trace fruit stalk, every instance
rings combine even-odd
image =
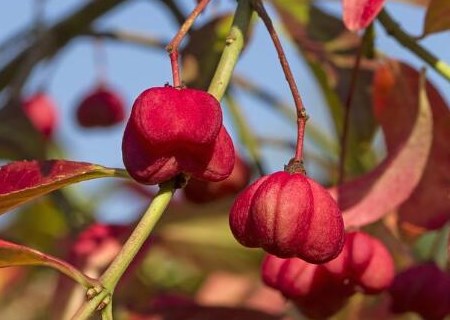
[[[296,152],[293,161],[301,163],[303,159],[303,145],[306,122],[308,118],[304,105],[294,78],[285,54],[278,35],[268,14],[261,0],[252,0],[253,7],[260,17],[265,25],[270,35],[278,55],[280,63],[292,94],[297,111],[297,122],[298,128]]]
[[[173,86],[176,88],[181,87],[180,71],[178,59],[178,49],[180,44],[182,40],[193,24],[198,16],[204,9],[208,4],[210,0],[201,0],[180,28],[175,36],[167,46],[166,49],[169,54],[170,59],[172,68],[173,82]]]

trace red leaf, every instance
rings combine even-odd
[[[347,28],[352,31],[357,31],[366,28],[376,17],[383,7],[385,0],[343,0],[343,20]]]
[[[363,226],[377,220],[397,207],[407,199],[408,199],[420,180],[427,161],[432,141],[432,119],[430,107],[424,89],[419,92],[420,100],[420,108],[415,120],[414,124],[407,137],[403,136],[401,141],[396,148],[390,151],[388,157],[374,169],[366,174],[330,190],[332,194],[337,200],[343,212],[346,228]],[[408,100],[403,103],[407,104]]]
[[[449,107],[434,86],[428,82],[427,89],[433,117],[433,140],[429,157],[420,182],[409,199],[399,207],[399,221],[404,226],[414,226],[416,230],[425,229],[437,229],[444,225],[450,218],[450,150],[449,146],[450,136],[450,114]],[[414,93],[418,90],[419,73],[408,65],[392,61],[379,68],[375,77],[374,100],[375,114],[383,129],[388,151],[394,150],[401,142],[401,138],[413,126],[414,118],[418,107],[418,103]]]
[[[51,267],[65,274],[77,282],[88,288],[97,285],[96,281],[86,276],[70,264],[51,256],[27,247],[2,240],[0,240],[0,268],[12,266],[35,265]]]
[[[426,13],[423,33],[424,35],[437,32],[448,30],[450,29],[450,18],[449,20],[450,12],[450,1],[446,0],[431,0]]]
[[[122,170],[107,168],[89,163],[60,160],[35,161],[21,161],[13,162],[4,166],[0,167],[0,215],[26,202],[58,189],[74,183],[97,178],[107,177],[124,176]]]

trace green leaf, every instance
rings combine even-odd
[[[112,169],[89,163],[60,160],[54,160],[38,161],[35,160],[31,161],[21,161],[13,162],[4,166],[0,167],[0,215],[24,203],[50,192],[78,182],[105,177],[126,177],[125,171],[120,169]]]
[[[0,239],[0,268],[4,267],[29,265],[46,266],[53,268],[63,273],[88,289],[98,284],[94,279],[89,278],[74,267],[66,262],[28,247],[5,241]]]
[[[424,27],[423,34],[424,36],[433,33],[444,31],[450,29],[450,1],[446,0],[431,0],[428,6],[425,17]]]

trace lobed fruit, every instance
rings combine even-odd
[[[281,258],[298,257],[312,263],[323,263],[336,257],[342,249],[345,237],[342,215],[336,203],[327,191],[313,180],[300,173],[277,172],[263,177],[253,183],[238,196],[230,212],[230,227],[236,239],[246,247],[261,247],[268,252]]]
[[[157,184],[168,180],[182,173],[189,175],[199,180],[218,181],[225,179],[231,174],[235,159],[234,148],[230,137],[222,123],[222,114],[219,102],[211,95],[203,91],[191,89],[178,89],[167,86],[151,88],[141,93],[134,103],[130,118],[125,129],[122,145],[122,153],[125,166],[132,177],[139,182],[146,184]]]
[[[42,136],[48,139],[52,136],[57,126],[58,120],[58,115],[57,108],[51,97],[41,91],[24,100],[22,106],[24,112],[36,130],[42,134]]]
[[[204,181],[193,178],[189,180],[189,182],[183,190],[186,199],[194,203],[204,203],[213,201],[225,197],[237,194],[239,192],[249,183],[251,173],[250,168],[239,155],[235,154],[235,163],[230,176],[223,180],[218,182]]]
[[[388,289],[392,282],[394,274],[394,266],[393,261],[388,251],[380,241],[373,237],[362,232],[354,232],[347,235],[344,247],[338,257],[326,263],[320,265],[309,263],[303,260],[295,258],[284,259],[271,255],[267,255],[263,262],[262,269],[262,279],[269,286],[278,290],[287,298],[291,299],[294,303],[303,313],[311,318],[320,319],[330,317],[342,308],[351,296],[358,291],[368,294],[376,294]]]
[[[86,128],[99,127],[110,127],[123,121],[125,117],[125,108],[121,97],[115,92],[102,86],[100,86],[84,97],[77,107],[76,112],[76,117],[79,125]]]

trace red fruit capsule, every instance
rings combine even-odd
[[[46,138],[50,138],[56,128],[58,120],[57,108],[55,104],[51,98],[44,93],[40,92],[30,97],[23,102],[22,106],[25,113],[35,128]]]
[[[77,120],[80,126],[87,128],[98,127],[110,127],[123,121],[125,117],[125,108],[121,97],[114,91],[101,87],[99,87],[86,96],[77,107],[76,114]]]
[[[126,168],[132,177],[139,182],[146,184],[157,184],[168,180],[183,172],[197,179],[212,181],[219,181],[228,177],[233,169],[235,156],[231,138],[222,124],[222,114],[219,102],[211,95],[203,91],[191,89],[177,89],[170,87],[155,87],[147,90],[140,94],[134,103],[130,118],[125,129],[122,145],[123,160]]]
[[[230,212],[230,227],[236,239],[246,247],[261,247],[268,252],[281,258],[298,257],[312,263],[323,263],[336,257],[342,249],[345,237],[342,215],[336,203],[325,189],[311,179],[300,173],[277,172],[258,179],[238,196]]]
[[[364,294],[373,294],[378,293],[389,288],[393,279],[394,271],[393,261],[388,251],[380,241],[370,235],[360,232],[354,232],[347,235],[344,247],[338,257],[324,264],[313,264],[297,258],[282,259],[269,254],[264,260],[262,267],[262,279],[269,286],[278,290],[286,297],[292,300],[302,312],[312,318],[326,318],[331,316],[345,305],[349,297],[362,288]]]
[[[282,259],[271,255],[267,255],[263,262],[262,269],[262,280],[269,286],[280,291],[286,297],[292,300],[297,307],[306,315],[311,318],[316,319],[328,318],[334,314],[344,306],[351,295],[355,293],[355,289],[346,281],[336,278],[324,268],[320,265],[312,264],[298,258]]]
[[[249,183],[250,177],[250,167],[236,154],[234,167],[232,172],[229,177],[221,181],[217,182],[204,181],[195,179],[190,179],[186,187],[183,189],[186,199],[195,203],[204,203],[213,201],[225,197],[237,194],[240,191]]]
[[[349,281],[355,286],[359,287],[365,294],[374,294],[379,293],[387,289],[391,284],[395,273],[393,260],[389,252],[382,242],[366,233],[360,232],[351,232],[346,235],[346,241],[343,249],[339,256],[323,265],[323,267],[335,277],[340,279]]]

